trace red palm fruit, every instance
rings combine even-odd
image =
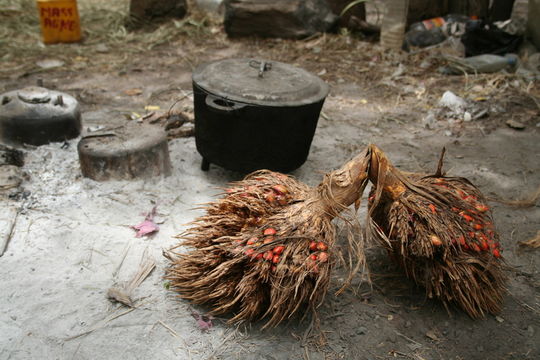
[[[473,217],[462,212],[462,213],[459,214],[466,220],[466,221],[471,222],[473,221]]]
[[[272,189],[278,193],[279,194],[287,194],[288,192],[288,190],[284,185],[278,184],[273,186],[272,185]]]
[[[264,257],[265,260],[270,261],[271,261],[274,255],[272,251],[273,250],[270,250],[265,252],[263,257]]]
[[[477,230],[479,230],[483,229],[483,225],[481,224],[473,224],[473,228]]]
[[[444,184],[445,182],[446,181],[442,178],[435,178],[434,181],[436,184]]]
[[[276,195],[274,193],[270,192],[264,195],[265,199],[269,204],[273,204],[276,200]]]
[[[484,240],[481,241],[481,245],[480,245],[482,250],[485,251],[486,251],[490,248],[489,247],[488,243]]]
[[[318,243],[314,241],[311,241],[309,247],[311,251],[316,251],[317,249],[317,247]]]
[[[476,210],[480,212],[485,212],[489,210],[489,207],[483,204],[479,204],[475,206]]]
[[[271,271],[274,272],[276,271],[277,267],[274,265],[271,266]]]
[[[272,262],[275,264],[279,263],[280,259],[280,256],[278,255],[274,255],[272,259]]]
[[[466,244],[465,237],[462,235],[461,235],[458,240],[459,240],[459,242],[461,246],[465,246]]]
[[[251,249],[248,249],[243,253],[247,256],[252,257],[254,255],[254,251],[256,250],[249,248]]]
[[[432,214],[436,214],[437,210],[435,206],[436,205],[430,204],[428,206],[430,209],[432,213]]]
[[[278,232],[273,228],[268,228],[264,230],[263,234],[266,236],[269,236],[274,235]]]
[[[321,252],[320,254],[319,252],[318,259],[320,262],[324,262],[328,261],[328,254],[325,252]]]
[[[500,258],[501,256],[500,251],[498,249],[494,249],[493,251],[493,255],[497,258]]]
[[[273,253],[279,255],[281,255],[283,252],[285,248],[284,246],[277,246],[273,249]]]
[[[251,245],[255,244],[258,240],[258,238],[257,237],[253,237],[251,238],[247,241],[247,245]]]
[[[471,246],[474,251],[479,252],[481,251],[480,247],[477,245],[479,244],[473,243]]]
[[[441,246],[443,243],[440,238],[436,235],[430,235],[430,239],[432,244],[435,246]]]
[[[318,242],[316,246],[316,249],[320,251],[326,251],[328,250],[328,246],[323,242]]]
[[[275,240],[275,237],[273,236],[269,236],[267,237],[263,240],[263,244],[267,244]]]
[[[283,206],[288,204],[288,201],[286,197],[281,195],[279,195],[276,197],[278,204]]]
[[[486,241],[488,240],[487,236],[483,233],[479,232],[476,233],[476,238],[482,241]]]
[[[316,254],[312,254],[311,256],[310,254],[310,259],[314,261],[318,259],[316,258],[318,258]]]
[[[258,253],[260,254],[257,254],[255,258],[258,260],[259,260],[263,258],[263,253]]]

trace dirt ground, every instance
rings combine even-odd
[[[243,176],[214,166],[207,173],[200,170],[201,157],[196,151],[194,137],[172,139],[168,144],[174,172],[170,177],[145,181],[96,182],[81,177],[76,148],[78,139],[70,140],[67,147],[56,144],[24,149],[26,178],[19,189],[0,199],[1,213],[12,207],[19,211],[7,251],[0,259],[0,359],[391,359],[540,359],[540,288],[538,251],[519,244],[535,236],[540,227],[540,207],[514,208],[495,201],[491,203],[508,265],[508,288],[502,313],[474,321],[456,307],[445,308],[440,302],[425,298],[422,288],[415,287],[376,245],[367,250],[372,283],[360,283],[360,275],[350,289],[338,297],[333,294],[343,280],[341,271],[335,273],[331,290],[319,310],[321,329],[310,329],[310,321],[292,320],[272,330],[260,330],[260,324],[226,325],[226,318],[215,318],[211,330],[201,332],[191,312],[206,312],[174,297],[162,277],[167,264],[161,252],[178,242],[174,236],[186,229],[186,224],[202,212],[193,208],[212,199],[220,187]],[[81,44],[39,46],[39,27],[21,33],[18,44],[2,41],[0,93],[34,84],[40,77],[47,87],[73,94],[81,104],[84,129],[117,126],[151,110],[144,110],[149,105],[166,110],[177,101],[176,110],[192,111],[191,71],[198,63],[230,57],[249,57],[276,60],[300,66],[322,77],[330,86],[307,162],[291,174],[302,181],[315,186],[324,172],[334,169],[372,142],[381,147],[398,167],[411,171],[434,172],[441,148],[447,147],[445,167],[449,174],[467,177],[492,199],[523,199],[540,185],[540,93],[538,82],[509,72],[488,75],[446,76],[436,72],[446,47],[400,55],[382,49],[371,39],[348,33],[321,35],[304,41],[247,39],[228,40],[219,22],[197,14],[182,22],[171,22],[158,28],[106,37],[97,32],[87,32]],[[126,281],[136,271],[145,250],[156,260],[156,268],[134,292],[135,308],[109,302],[106,290],[117,282]],[[471,115],[486,109],[486,116],[469,121],[438,104],[445,90],[464,98]],[[155,204],[160,231],[151,237],[137,238],[130,226],[139,223]],[[63,65],[46,69],[37,63],[45,59],[61,60]],[[88,2],[81,1],[83,21],[93,19]],[[103,16],[103,26],[112,26],[104,5],[95,11]],[[520,121],[524,129],[508,127],[507,120]],[[21,9],[0,6],[4,13]],[[366,214],[363,206],[358,215],[362,223]],[[0,24],[4,36],[12,30]]]

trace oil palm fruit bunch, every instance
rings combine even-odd
[[[264,319],[267,326],[274,326],[294,315],[306,314],[315,310],[321,303],[328,289],[332,268],[341,261],[349,265],[349,280],[365,263],[362,240],[357,237],[360,232],[349,231],[345,252],[336,244],[337,232],[334,217],[342,218],[347,226],[352,226],[344,211],[355,204],[357,209],[361,195],[367,183],[367,167],[369,158],[366,150],[337,170],[328,173],[317,187],[312,188],[286,175],[265,170],[254,172],[241,181],[234,183],[216,200],[204,205],[205,213],[194,221],[186,232],[178,236],[181,240],[179,244],[165,253],[170,263],[165,276],[172,290],[177,291],[179,296],[196,304],[209,306],[211,315],[231,313],[230,323]]]
[[[370,145],[367,151],[370,158],[368,176],[373,185],[368,201],[368,233],[386,247],[389,255],[404,269],[406,276],[425,288],[428,297],[441,299],[445,304],[456,303],[475,319],[489,313],[498,313],[501,309],[502,298],[505,290],[504,263],[498,235],[493,223],[492,214],[482,193],[467,179],[460,177],[447,177],[442,174],[443,152],[436,172],[432,175],[427,175],[401,172],[393,166],[382,151],[374,145]]]

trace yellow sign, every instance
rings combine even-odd
[[[37,0],[40,19],[43,42],[47,44],[58,43],[77,42],[81,39],[80,22],[76,0]]]

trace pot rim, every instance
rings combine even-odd
[[[244,95],[224,90],[217,89],[213,87],[209,80],[205,78],[205,71],[208,67],[215,66],[227,61],[237,61],[249,63],[255,59],[241,58],[239,59],[225,59],[204,63],[198,66],[192,73],[192,80],[194,85],[194,95],[196,95],[196,90],[195,86],[203,90],[206,95],[212,95],[230,102],[240,103],[248,105],[266,106],[273,107],[294,107],[307,105],[317,103],[324,100],[327,96],[329,92],[329,85],[320,78],[304,69],[276,61],[270,63],[289,68],[308,78],[313,85],[318,87],[314,93],[309,94],[304,98],[289,100],[277,99],[273,99],[270,93],[266,96],[261,96],[261,98],[249,98]],[[292,91],[289,93],[296,93],[296,91]]]

